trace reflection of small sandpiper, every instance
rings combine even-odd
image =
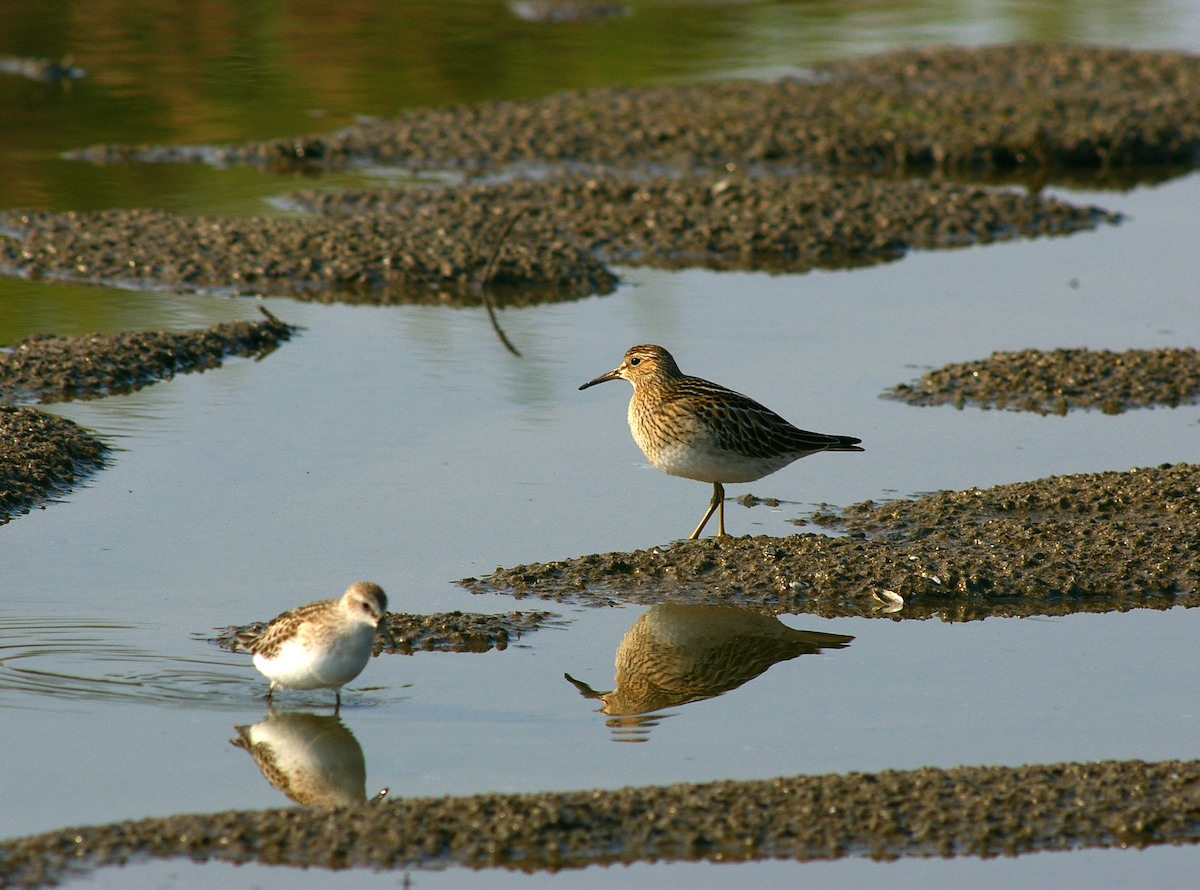
[[[351,732],[338,717],[301,713],[278,713],[272,710],[266,718],[255,724],[236,727],[238,735],[231,743],[249,752],[269,783],[295,802],[305,806],[339,807],[359,804],[365,801],[366,766],[361,747]]]
[[[269,701],[277,685],[298,689],[334,688],[340,705],[340,687],[357,677],[370,659],[377,627],[382,625],[386,634],[386,595],[378,585],[368,582],[358,582],[349,587],[340,599],[314,602],[283,613],[275,618],[259,632],[241,634],[232,641],[233,646],[253,653],[255,667],[271,681]]]
[[[858,438],[803,431],[750,398],[706,380],[683,375],[670,353],[658,345],[639,345],[628,350],[621,366],[580,386],[580,390],[617,378],[629,380],[635,386],[627,417],[635,441],[653,465],[668,474],[713,483],[714,491],[709,509],[689,539],[696,539],[714,512],[719,508],[718,535],[724,536],[724,483],[750,482],[774,472],[803,457],[821,451],[861,451]]]

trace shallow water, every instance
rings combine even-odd
[[[402,880],[394,873],[306,871],[258,866],[234,866],[221,863],[201,866],[182,861],[156,862],[106,870],[68,885],[72,887],[171,890],[215,886],[297,890],[316,888],[377,888],[402,886],[419,890],[478,885],[485,880],[488,887],[528,890],[584,890],[612,886],[665,888],[724,888],[733,878],[755,887],[819,886],[831,890],[873,890],[883,885],[893,890],[969,886],[975,890],[1087,888],[1093,890],[1116,890],[1134,886],[1154,890],[1186,886],[1193,880],[1200,858],[1196,847],[1167,847],[1138,850],[1088,850],[1067,854],[1042,854],[1017,858],[969,859],[908,859],[895,862],[860,860],[797,863],[773,861],[732,864],[691,863],[593,867],[579,871],[526,874],[510,871],[466,872],[460,869],[405,872]]]
[[[395,611],[510,611],[543,603],[469,594],[449,581],[520,563],[663,544],[688,534],[708,502],[708,488],[651,469],[627,433],[625,383],[576,391],[640,341],[668,345],[684,369],[746,392],[808,429],[861,436],[864,454],[820,454],[729,494],[780,498],[780,507],[727,505],[730,532],[785,535],[815,506],[1198,458],[1200,407],[1055,417],[992,411],[911,408],[876,395],[932,366],[1017,348],[1197,346],[1200,336],[1194,279],[1200,174],[1127,192],[1055,193],[1128,215],[1123,224],[1069,237],[909,255],[892,265],[800,276],[622,269],[623,286],[611,296],[499,313],[523,359],[506,353],[481,309],[331,306],[268,298],[266,306],[305,331],[261,362],[239,360],[118,397],[53,406],[120,449],[89,485],[0,529],[0,661],[1,837],[149,815],[286,805],[247,754],[228,741],[266,716],[265,683],[248,662],[197,638],[372,579],[384,585]],[[789,627],[855,636],[848,648],[788,659],[725,695],[674,707],[629,735],[563,678],[564,671],[598,690],[611,689],[614,652],[643,607],[559,610],[570,624],[532,633],[502,652],[379,657],[346,694],[341,716],[365,757],[367,795],[387,785],[394,796],[546,790],[911,767],[1200,757],[1199,612],[1178,610],[965,624],[785,616]],[[653,29],[676,5],[649,6],[598,31],[543,35],[507,20],[499,40],[515,80],[484,88],[479,71],[389,92],[290,84],[304,98],[255,119],[257,92],[228,107],[177,97],[165,124],[145,104],[156,85],[141,71],[125,84],[68,40],[63,44],[96,76],[62,95],[0,77],[0,90],[25,97],[27,147],[0,149],[4,205],[74,208],[147,204],[201,212],[269,212],[261,197],[296,185],[258,173],[193,167],[96,169],[50,158],[51,152],[109,138],[191,141],[299,132],[299,108],[344,103],[308,129],[328,129],[353,111],[384,114],[400,104],[525,95],[618,79],[619,52],[558,77],[531,71],[525,40],[570,48],[635,29],[659,53],[624,78],[642,81],[790,65],[919,40],[1073,36],[1200,48],[1194,7],[1109,3],[1094,17],[1074,6],[867,4],[808,29],[825,5],[682,6],[695,28],[673,55]],[[978,860],[736,865],[757,882],[879,883],[1061,886],[1065,873],[1103,887],[1195,872],[1194,848]],[[256,314],[254,301],[0,280],[2,342],[32,334],[193,327]],[[229,867],[167,863],[100,872],[93,880],[183,886],[228,878]],[[126,96],[129,116],[114,135],[93,122],[58,132],[59,102],[96,110]],[[728,866],[634,866],[627,874],[645,883],[717,883]],[[337,886],[347,875],[242,868],[236,880]],[[490,882],[590,887],[611,869],[553,875],[488,874]],[[478,877],[455,870],[414,875],[414,886],[466,886]],[[335,42],[344,54],[313,61],[321,72],[353,57],[358,86],[374,64]],[[327,713],[332,695],[284,693],[280,705]],[[227,58],[197,84],[216,90],[238,71]],[[257,90],[274,69],[245,63]],[[399,882],[398,873],[354,879]]]

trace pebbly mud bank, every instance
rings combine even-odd
[[[801,170],[1062,169],[1172,163],[1196,164],[1200,140],[1200,58],[1189,54],[1094,47],[1026,44],[984,47],[904,50],[820,66],[808,78],[775,82],[728,82],[679,87],[596,89],[539,99],[411,110],[399,118],[353,126],[329,134],[220,146],[96,146],[69,155],[99,163],[185,161],[254,165],[282,170],[336,168],[358,163],[387,164],[416,169],[484,169],[524,162],[602,164],[626,169],[648,163],[673,165],[681,170],[723,167],[726,163],[787,166]]]
[[[1200,761],[1106,761],[1016,767],[967,767],[626,788],[622,790],[390,800],[331,810],[295,808],[176,816],[62,830],[0,843],[0,887],[39,887],[111,865],[154,858],[180,857],[323,868],[496,867],[534,871],[640,861],[741,861],[771,858],[809,860],[864,856],[885,860],[908,856],[1004,855],[1098,847],[1200,842]]]
[[[501,569],[482,579],[468,578],[458,582],[470,590],[594,605],[676,603],[741,605],[769,613],[811,613],[829,617],[852,615],[961,621],[997,616],[1054,615],[1200,605],[1200,466],[1179,464],[1125,471],[1055,477],[991,488],[942,493],[878,505],[868,501],[821,521],[840,526],[847,536],[834,538],[812,534],[771,537],[708,538],[628,553],[597,554],[563,561]]]
[[[387,628],[395,645],[390,644],[383,632],[377,632],[373,654],[377,656],[384,653],[411,655],[419,651],[432,652],[486,652],[492,649],[503,650],[526,634],[545,627],[566,626],[558,614],[544,611],[521,612],[516,611],[505,614],[485,614],[456,612],[423,615],[396,613],[386,613]],[[239,638],[258,635],[266,626],[266,622],[254,622],[246,625],[226,627],[208,641],[231,651],[239,651]]]
[[[994,352],[987,359],[951,364],[926,372],[913,384],[899,384],[883,396],[919,406],[952,404],[961,409],[967,404],[979,407],[1064,415],[1071,410],[1097,408],[1106,414],[1118,414],[1133,408],[1160,406],[1175,407],[1200,400],[1200,354],[1193,348],[1166,348],[1115,352],[1081,348],[1044,351],[1030,349],[1017,352]]]
[[[0,404],[0,525],[5,523],[77,485],[84,479],[104,466],[108,449],[105,444],[69,420],[28,408]]]
[[[70,337],[39,335],[23,339],[0,351],[0,400],[7,402],[34,400],[44,403],[93,398],[133,391],[178,374],[218,368],[227,356],[253,356],[260,360],[291,337],[296,328],[265,312],[266,319],[217,324],[206,329],[175,333],[160,331],[135,332],[110,335],[95,334]]]
[[[290,205],[322,214],[318,219],[192,218],[159,211],[110,211],[92,214],[15,212],[0,215],[0,227],[17,235],[0,241],[0,271],[21,275],[235,293],[280,292],[305,299],[363,302],[430,302],[478,306],[486,277],[498,303],[509,306],[612,292],[617,279],[604,263],[800,272],[816,268],[844,268],[894,260],[913,248],[944,248],[1024,237],[1064,234],[1120,221],[1120,216],[1095,207],[1076,207],[1051,197],[976,186],[913,180],[748,177],[743,175],[633,178],[594,173],[484,184],[389,191],[298,192],[288,197]]]
[[[480,303],[482,286],[490,255],[506,221],[503,216],[480,214],[471,219],[424,214],[417,222],[382,216],[363,218],[213,218],[185,216],[157,210],[113,210],[93,213],[17,211],[0,214],[0,273],[27,277],[48,276],[67,280],[243,294],[267,292],[305,299],[375,302]],[[613,290],[617,278],[573,243],[561,238],[516,237],[506,244],[492,272],[498,303],[509,304],[575,298]]]
[[[1065,234],[1120,221],[1120,216],[1095,207],[1077,207],[1050,197],[976,186],[925,181],[803,176],[785,177],[743,175],[627,177],[597,171],[487,184],[399,190],[302,191],[287,196],[292,205],[327,215],[352,217],[384,215],[420,226],[425,218],[458,219],[470,229],[476,220],[496,213],[529,215],[521,230],[521,239],[568,239],[602,262],[671,268],[694,267],[797,273],[816,268],[844,268],[894,260],[912,248],[935,249],[1026,237]]]

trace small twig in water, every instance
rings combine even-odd
[[[283,322],[276,316],[268,310],[260,302],[257,307],[262,315],[264,315],[268,320],[277,325],[288,327],[291,327]]]

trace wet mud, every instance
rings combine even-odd
[[[882,504],[867,502],[819,520],[845,531],[845,536],[808,535],[708,538],[627,553],[596,554],[552,563],[525,565],[458,582],[470,590],[595,605],[677,603],[740,605],[768,613],[810,613],[828,617],[851,615],[960,621],[997,616],[1055,615],[1200,605],[1200,465],[1164,465],[1155,468],[1053,477],[981,490],[971,489]]]
[[[1081,348],[1046,351],[993,352],[987,359],[950,364],[923,374],[918,382],[897,385],[884,396],[919,406],[953,404],[961,409],[967,404],[979,407],[1064,415],[1072,409],[1098,409],[1106,414],[1118,414],[1133,408],[1164,406],[1173,408],[1200,400],[1200,356],[1194,348],[1168,348],[1115,352]]]
[[[486,184],[391,191],[298,192],[288,197],[291,205],[321,213],[320,219],[221,219],[184,217],[161,211],[111,211],[90,214],[14,213],[0,216],[0,225],[21,236],[0,240],[0,270],[21,275],[235,293],[281,292],[305,299],[380,302],[482,303],[485,278],[501,306],[570,298],[613,291],[617,278],[603,263],[801,272],[814,268],[843,268],[893,260],[913,248],[937,248],[1073,232],[1119,221],[1119,216],[1095,207],[1076,207],[1056,199],[976,186],[919,181],[739,176],[634,179],[596,173]]]
[[[526,634],[545,627],[565,626],[556,613],[540,611],[493,614],[455,612],[424,615],[396,613],[386,613],[387,631],[377,631],[373,652],[376,656],[382,653],[411,655],[418,651],[435,652],[486,652],[492,649],[503,650]],[[260,635],[268,622],[254,622],[250,624],[225,628],[208,641],[232,651],[239,651],[238,639]]]
[[[251,322],[239,321],[214,325],[207,329],[175,333],[152,331],[106,335],[96,334],[68,337],[39,335],[20,340],[0,352],[0,401],[11,402],[35,400],[44,403],[101,397],[112,394],[130,392],[177,374],[217,368],[227,356],[253,356],[260,360],[291,337],[296,328],[268,315],[265,319]]]
[[[479,304],[488,260],[507,220],[503,214],[478,214],[472,219],[431,212],[414,221],[382,216],[348,219],[210,218],[185,216],[157,210],[113,210],[93,213],[16,211],[0,214],[0,259],[0,272],[28,277],[47,276],[66,280],[242,294],[271,293],[318,300]],[[616,277],[574,244],[560,238],[521,238],[517,229],[497,258],[492,277],[498,303],[509,304],[571,298],[612,291]]]
[[[1041,44],[1022,44],[963,49],[943,47],[892,52],[820,66],[810,77],[773,83],[731,82],[678,87],[597,89],[532,100],[413,110],[399,118],[349,127],[329,134],[220,146],[97,146],[70,155],[100,163],[204,160],[216,164],[249,164],[282,170],[336,168],[357,163],[385,164],[417,169],[488,168],[525,162],[602,164],[626,168],[648,163],[672,165],[681,170],[739,165],[782,165],[809,172],[836,170],[1072,169],[1170,163],[1195,165],[1200,147],[1200,57],[1179,53]]]
[[[412,654],[419,651],[482,652],[492,649],[503,650],[524,635],[546,627],[562,627],[566,625],[556,613],[540,611],[499,614],[481,614],[456,612],[420,615],[388,613],[387,626],[395,645],[390,645],[381,634],[377,636],[375,654],[386,653]]]
[[[0,404],[0,525],[38,505],[43,505],[57,494],[67,491],[104,466],[108,449],[105,444],[69,420],[28,408]]]
[[[975,186],[924,181],[802,176],[787,177],[734,175],[629,177],[595,172],[469,186],[398,190],[302,191],[288,196],[290,204],[326,215],[357,217],[388,216],[419,225],[424,217],[459,218],[468,229],[491,214],[529,214],[520,231],[523,239],[564,239],[578,243],[584,252],[605,262],[670,268],[693,267],[801,272],[816,268],[843,268],[893,260],[911,248],[937,248],[1067,233],[1120,221],[1120,216],[1095,207],[1076,207],[1053,198]]]
[[[1095,207],[1075,207],[1037,193],[1053,172],[1189,168],[1200,155],[1200,58],[1177,54],[1030,45],[900,52],[826,66],[806,81],[746,82],[649,89],[606,89],[530,101],[415,110],[399,120],[354,127],[334,134],[216,149],[183,146],[141,150],[108,147],[84,155],[101,160],[210,160],[321,168],[364,162],[478,171],[517,165],[516,180],[400,191],[298,192],[289,201],[321,216],[303,219],[196,218],[149,210],[94,213],[0,213],[0,273],[93,282],[249,294],[263,291],[319,300],[519,305],[612,292],[618,280],[605,263],[789,272],[856,266],[896,259],[906,251],[1072,232],[1120,219]],[[1032,176],[1029,192],[946,182],[944,176],[969,173],[993,180],[1008,171]],[[903,178],[937,167],[933,182]]]
[[[1200,842],[1200,761],[1106,761],[1016,767],[967,767],[642,787],[603,791],[389,800],[338,809],[280,809],[166,817],[63,830],[0,843],[0,887],[37,887],[116,863],[170,857],[332,868],[495,867],[533,871],[641,861],[741,861],[772,858],[811,860],[863,856],[886,860],[910,856],[996,855],[1100,847]]]

